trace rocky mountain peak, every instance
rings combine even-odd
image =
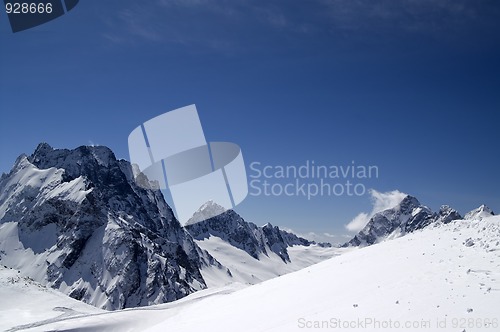
[[[377,213],[372,217],[364,228],[348,242],[342,246],[356,246],[371,245],[389,238],[392,238],[416,231],[434,223],[448,223],[454,220],[461,219],[460,213],[446,205],[442,206],[439,212],[433,213],[430,208],[421,204],[418,199],[408,194],[397,206]]]
[[[200,207],[186,223],[186,225],[194,224],[208,219],[214,216],[217,216],[226,212],[230,214],[229,210],[223,207],[212,200],[209,200]]]
[[[251,222],[245,221],[241,216],[231,209],[229,209],[213,217],[205,219],[199,222],[189,223],[185,226],[186,230],[197,240],[202,240],[210,238],[212,236],[218,237],[234,246],[247,252],[249,255],[258,260],[261,254],[268,256],[272,252],[278,255],[285,263],[291,261],[286,248],[295,245],[301,245],[308,246],[315,243],[279,229],[280,228],[269,223],[260,227]],[[224,209],[213,202],[209,202],[201,208],[212,209]],[[319,245],[324,246],[329,246],[327,243]]]
[[[421,204],[417,198],[413,196],[409,195],[407,195],[394,209],[399,211],[404,214],[406,214],[410,213],[416,208],[420,207],[422,205]]]
[[[486,217],[489,217],[496,214],[487,206],[483,204],[477,208],[467,213],[464,217],[464,219],[468,220],[477,219],[481,220]]]
[[[164,200],[160,191],[138,187],[131,176],[132,166],[126,161],[117,159],[109,148],[101,146],[82,146],[72,150],[51,148],[47,143],[41,143],[30,157],[21,156],[12,171],[0,179],[0,224],[9,223],[9,228],[17,234],[20,242],[16,246],[33,249],[23,251],[27,256],[19,260],[15,253],[2,252],[0,260],[30,276],[79,300],[110,310],[167,302],[183,297],[195,291],[207,287],[199,269],[206,264],[219,264],[206,252],[200,249],[189,234],[181,226]],[[38,261],[42,264],[27,264],[32,261]]]

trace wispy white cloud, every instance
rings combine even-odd
[[[114,24],[110,24],[115,30],[103,33],[103,36],[109,40],[118,43],[129,42],[135,39],[157,42],[162,41],[165,37],[165,35],[161,33],[161,21],[159,21],[155,11],[145,6],[138,6],[134,5],[118,11],[116,15]]]
[[[102,32],[103,38],[116,43],[129,43],[140,42],[165,43],[196,47],[200,49],[213,49],[224,52],[231,52],[240,48],[245,50],[248,46],[262,41],[262,35],[267,33],[283,40],[299,37],[329,34],[339,38],[358,36],[357,40],[376,40],[378,44],[382,40],[373,36],[386,37],[403,33],[422,33],[450,38],[461,35],[452,32],[467,31],[471,24],[485,24],[485,9],[474,1],[458,0],[382,0],[378,1],[366,0],[312,0],[307,2],[282,2],[273,0],[262,2],[246,0],[158,0],[138,3],[130,0],[124,0],[116,13],[102,18],[110,28]]]
[[[333,26],[339,30],[353,30],[366,29],[375,30],[386,27],[385,31],[396,28],[400,31],[436,32],[440,30],[456,29],[478,19],[478,12],[481,6],[473,1],[461,0],[400,0],[396,1],[390,0],[381,0],[377,1],[367,0],[319,0],[326,8],[325,12],[332,22]]]
[[[399,204],[399,203],[408,195],[397,190],[392,191],[383,193],[372,189],[370,191],[372,202],[373,207],[370,213],[361,212],[356,216],[347,224],[345,226],[346,229],[351,232],[358,232],[364,228],[374,214],[387,209],[392,208]]]
[[[363,213],[360,213],[349,222],[345,227],[348,231],[355,232],[357,232],[364,228],[370,219],[371,218],[371,214],[366,213],[362,212]]]
[[[287,27],[290,22],[285,13],[281,8],[274,6],[254,6],[252,9],[260,20],[260,21],[273,27],[282,28]]]
[[[281,229],[294,234],[298,236],[306,239],[312,241],[319,242],[317,243],[324,242],[330,243],[333,245],[342,244],[346,242],[346,240],[352,238],[352,236],[348,234],[333,234],[326,232],[321,233],[313,232],[301,233],[289,228],[280,226],[280,230]]]
[[[234,0],[233,6],[222,6],[221,3],[210,0],[159,0],[149,2],[139,3],[128,1],[122,3],[123,8],[114,15],[102,18],[108,28],[102,33],[102,37],[116,44],[154,43],[159,44],[169,44],[181,46],[193,46],[202,50],[215,49],[224,52],[235,48],[235,40],[231,38],[231,31],[226,31],[219,26],[226,24],[235,16],[235,9],[240,1]]]
[[[135,2],[126,1],[122,3],[123,8],[117,11],[115,15],[102,18],[108,27],[107,31],[103,31],[102,36],[111,42],[118,43],[150,42],[197,46],[204,48],[221,48],[225,51],[243,45],[250,40],[239,37],[238,32],[248,37],[252,36],[249,32],[255,31],[259,28],[281,30],[289,27],[291,20],[287,7],[282,5],[276,5],[271,2],[257,2],[241,0],[157,0],[139,4]]]
[[[213,1],[209,0],[158,0],[158,3],[164,6],[193,6],[208,5],[212,4]]]

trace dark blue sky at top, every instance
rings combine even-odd
[[[368,188],[384,191],[397,189],[414,195],[435,210],[446,202],[463,213],[483,203],[500,212],[499,132],[500,96],[500,4],[496,1],[409,1],[357,1],[343,0],[277,1],[211,0],[102,1],[82,0],[74,10],[50,23],[16,34],[11,33],[5,12],[0,14],[0,172],[8,172],[18,154],[31,153],[42,140],[56,147],[74,148],[81,145],[96,144],[109,146],[119,158],[128,159],[127,136],[136,126],[155,116],[176,108],[196,103],[208,141],[231,141],[240,145],[247,164],[256,161],[271,165],[302,165],[307,159],[326,165],[378,165],[381,177],[364,182]],[[359,212],[371,210],[369,194],[362,197],[321,197],[309,201],[301,197],[248,197],[236,210],[259,225],[267,221],[303,232],[343,233],[345,224]]]

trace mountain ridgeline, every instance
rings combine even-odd
[[[459,219],[466,219],[470,220],[490,216],[495,214],[489,208],[483,205],[477,209],[470,212],[463,218],[458,212],[447,205],[443,205],[438,212],[433,212],[427,207],[419,202],[417,198],[407,195],[397,206],[377,213],[372,217],[364,228],[348,242],[343,245],[343,247],[356,246],[365,246],[374,244],[384,240],[399,237],[412,232],[416,231],[433,224],[441,223],[446,224]]]
[[[40,144],[31,156],[20,156],[9,174],[5,175],[0,182],[0,222],[6,227],[16,228],[20,244],[25,249],[25,255],[17,258],[15,253],[4,254],[10,248],[3,248],[1,260],[9,264],[72,297],[105,309],[115,309],[140,306],[176,300],[206,286],[199,269],[205,264],[217,264],[209,254],[200,250],[191,237],[180,225],[159,191],[149,190],[137,186],[133,180],[131,165],[127,161],[117,160],[109,148],[83,146],[73,150],[59,149],[55,150],[46,144]]]
[[[10,173],[0,176],[0,264],[17,269],[23,275],[77,299],[103,309],[112,310],[170,302],[202,289],[235,281],[249,283],[255,283],[290,272],[331,257],[332,253],[326,253],[330,244],[310,241],[268,224],[261,227],[246,221],[233,210],[225,210],[214,202],[209,201],[196,212],[191,220],[203,220],[195,223],[190,221],[183,227],[175,217],[160,191],[146,185],[149,181],[143,176],[141,186],[135,183],[133,166],[125,160],[117,160],[111,149],[101,146],[82,146],[72,150],[55,149],[42,142],[30,156],[20,155]],[[408,195],[395,207],[375,214],[364,228],[344,246],[365,246],[404,235],[437,223],[446,224],[461,217],[459,213],[446,205],[437,212],[433,212],[414,197]],[[488,207],[482,206],[465,215],[464,219],[480,220],[494,214]],[[302,249],[301,256],[292,256],[290,247]],[[311,248],[317,249],[318,256],[311,255]]]
[[[299,237],[292,233],[281,230],[276,226],[274,226],[269,223],[261,227],[250,222],[246,222],[242,217],[232,210],[223,211],[225,210],[211,200],[205,204],[197,211],[192,219],[188,221],[185,227],[188,232],[197,240],[202,240],[207,239],[212,236],[216,236],[229,243],[235,247],[245,251],[257,260],[261,254],[268,255],[268,250],[272,251],[280,257],[285,263],[291,261],[286,247],[297,245],[308,246],[315,244],[325,247],[332,246],[328,243],[318,243]],[[198,217],[206,211],[213,211],[214,209],[218,213],[211,213],[206,215],[215,215],[217,216],[206,219]],[[203,221],[190,223],[191,220],[203,220]]]
[[[111,149],[101,146],[82,146],[72,150],[53,148],[42,142],[31,156],[21,155],[9,173],[0,176],[0,262],[4,265],[20,270],[23,274],[79,300],[107,310],[136,307],[173,301],[207,287],[202,271],[209,268],[222,271],[226,276],[231,274],[230,268],[222,265],[208,252],[197,245],[196,240],[211,236],[217,236],[239,249],[245,250],[253,259],[272,253],[278,254],[284,265],[291,261],[286,248],[295,245],[309,246],[315,244],[269,224],[262,227],[246,222],[232,210],[200,223],[182,227],[158,190],[138,186],[134,180],[132,164],[124,160],[117,160]],[[215,203],[208,203],[198,212],[203,214],[203,209],[216,208]]]

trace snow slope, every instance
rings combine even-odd
[[[69,298],[69,304],[66,296],[49,289],[57,296],[53,299],[47,297],[40,297],[40,301],[32,301],[24,296],[22,303],[17,303],[12,299],[19,294],[11,292],[3,292],[2,303],[11,303],[18,305],[24,310],[17,310],[16,315],[6,319],[0,315],[3,321],[0,328],[7,331],[32,331],[65,330],[67,326],[74,326],[70,329],[77,331],[142,331],[148,326],[152,326],[178,314],[184,307],[213,296],[227,295],[246,286],[235,283],[222,287],[202,290],[187,296],[177,301],[159,305],[127,309],[116,311],[111,316],[109,311],[101,310]],[[81,308],[68,314],[69,309],[56,317],[58,312],[71,307],[72,301],[91,309],[89,311]],[[40,302],[48,299],[55,303],[40,311]],[[34,312],[37,316],[32,319],[27,317]],[[26,292],[27,295],[32,294],[38,296],[36,292]],[[5,318],[9,316],[6,312]],[[55,325],[51,323],[57,321]],[[47,319],[44,318],[55,316]]]
[[[30,326],[37,321],[40,324],[46,323],[56,319],[79,316],[86,314],[100,313],[104,311],[71,298],[59,292],[44,286],[36,282],[32,279],[21,275],[20,271],[8,268],[1,265],[0,268],[0,331],[7,331],[14,327],[19,325]]]
[[[192,220],[188,221],[185,228],[194,239],[196,243],[201,249],[205,250],[223,266],[207,265],[201,266],[201,273],[208,287],[218,287],[234,282],[238,282],[246,284],[254,284],[288,273],[298,270],[339,254],[340,250],[326,243],[317,243],[297,236],[268,223],[260,227],[253,223],[245,221],[240,215],[233,210],[226,210],[213,201],[209,201],[196,212]],[[204,220],[203,215],[214,216]]]
[[[244,250],[236,247],[216,236],[212,236],[203,240],[197,240],[196,242],[199,247],[209,252],[216,260],[229,269],[229,272],[213,266],[207,265],[201,269],[202,275],[208,287],[219,287],[233,282],[237,282],[245,284],[254,284],[298,270],[309,266],[345,252],[348,249],[342,249],[331,247],[322,247],[316,244],[308,246],[297,245],[287,248],[288,254],[290,261],[286,262],[277,254],[268,248],[267,255],[261,253],[257,259],[250,255]]]
[[[291,262],[287,248],[296,245],[308,246],[314,244],[331,247],[330,243],[316,243],[284,231],[273,225],[268,223],[261,227],[251,222],[247,222],[237,213],[233,209],[226,210],[213,201],[209,201],[202,206],[186,224],[185,228],[195,240],[204,240],[214,236],[219,238],[238,249],[244,250],[251,256],[258,260],[263,255],[268,256],[273,253],[279,256],[284,263]],[[202,219],[204,215],[215,215],[205,220]],[[218,215],[219,211],[224,211]]]
[[[170,302],[207,287],[203,275],[207,276],[212,286],[221,286],[233,281],[231,270],[235,266],[236,282],[256,283],[303,267],[319,261],[321,254],[299,261],[300,265],[291,261],[287,248],[297,245],[304,247],[316,244],[268,224],[261,227],[246,221],[232,210],[202,222],[182,227],[165,201],[161,192],[152,188],[145,190],[147,178],[140,178],[144,183],[139,187],[133,174],[133,166],[125,160],[118,160],[110,149],[102,146],[92,147],[82,146],[72,150],[53,148],[42,142],[31,156],[21,155],[10,172],[0,177],[0,264],[20,270],[21,274],[77,299],[103,309],[112,310]],[[226,241],[215,245],[221,248],[226,267],[196,244],[195,240],[203,241],[208,249],[213,241],[209,239],[213,234]],[[207,202],[197,213],[221,208],[213,202]],[[242,248],[247,256],[242,256]]]
[[[447,224],[437,223],[399,238],[367,247],[353,249],[349,252],[301,270],[236,291],[223,291],[185,303],[179,311],[179,302],[168,304],[66,320],[37,327],[29,331],[54,330],[70,330],[75,331],[92,326],[93,330],[146,331],[301,331],[315,329],[351,331],[385,331],[391,327],[395,331],[407,330],[422,331],[499,331],[500,315],[498,305],[500,301],[500,216],[491,216],[477,220],[456,220]],[[129,326],[122,324],[125,320],[135,322]]]

